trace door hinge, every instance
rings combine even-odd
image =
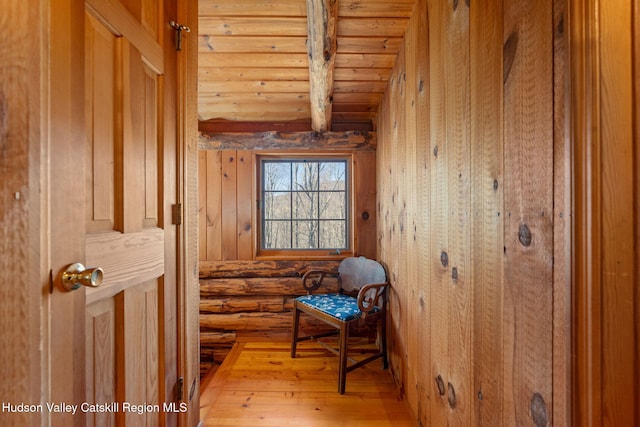
[[[182,206],[181,202],[176,204],[172,205],[172,224],[175,225],[182,225]]]
[[[183,31],[188,33],[191,31],[189,27],[185,25],[180,24],[175,21],[172,20],[169,22],[169,26],[176,31],[175,40],[175,47],[177,51],[183,50],[182,49],[182,33]]]
[[[184,377],[178,377],[176,387],[176,401],[183,401],[184,397]]]

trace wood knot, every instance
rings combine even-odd
[[[442,375],[437,375],[436,379],[435,377],[435,382],[440,396],[444,396],[445,392],[445,388],[443,380],[441,376]]]
[[[564,34],[565,27],[564,22],[564,16],[562,16],[559,20],[557,28],[557,30],[560,35]]]
[[[449,266],[448,265],[449,260],[448,259],[448,254],[446,251],[442,251],[440,257],[441,264],[445,267]]]
[[[433,150],[433,153],[436,158],[438,157],[438,146],[436,145]]]
[[[458,279],[458,271],[457,267],[453,267],[452,270],[452,279],[453,281],[457,281]]]
[[[545,427],[549,424],[549,420],[546,405],[542,396],[538,393],[534,393],[531,400],[530,409],[532,418],[534,423],[536,427]]]
[[[363,212],[362,212],[361,216],[364,221],[365,221],[369,219],[370,215],[368,212],[369,211],[365,211]]]
[[[515,31],[510,34],[505,43],[503,49],[503,83],[506,83],[514,61],[517,49],[518,43],[518,35]]]
[[[532,239],[532,235],[530,230],[526,224],[521,224],[519,228],[518,236],[520,242],[523,246],[528,247],[531,245]]]
[[[453,410],[456,406],[456,397],[455,390],[453,386],[449,381],[448,384],[448,401],[449,405]]]
[[[494,179],[493,184],[493,190],[495,191],[499,190],[498,189],[499,184],[497,179]]]

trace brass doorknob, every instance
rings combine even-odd
[[[82,286],[93,287],[98,287],[102,282],[104,273],[102,268],[86,268],[82,263],[74,263],[67,267],[65,271],[62,272],[61,277],[62,284],[66,290],[71,291],[78,289]]]

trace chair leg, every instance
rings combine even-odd
[[[344,394],[346,386],[346,374],[347,362],[348,350],[347,345],[349,333],[349,324],[345,322],[342,323],[340,328],[339,349],[339,373],[338,390],[339,394]]]
[[[388,366],[387,345],[386,314],[387,313],[383,313],[381,317],[381,345],[382,353],[383,369],[387,370]]]
[[[300,312],[297,308],[296,304],[294,301],[293,320],[292,334],[291,349],[291,358],[295,358],[296,354],[297,341],[298,335],[299,324]]]

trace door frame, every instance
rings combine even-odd
[[[568,0],[569,7],[570,71],[570,115],[573,213],[572,278],[572,398],[570,411],[574,425],[594,426],[607,425],[636,425],[640,420],[640,295],[640,252],[637,247],[640,240],[640,148],[640,45],[637,41],[640,30],[640,1]]]
[[[197,148],[198,136],[197,105],[198,45],[198,0],[178,0],[178,22],[189,27],[190,32],[183,35],[183,50],[177,57],[178,78],[177,93],[178,161],[178,200],[182,207],[182,220],[183,224],[178,233],[178,318],[178,340],[179,366],[178,375],[184,378],[184,399],[188,404],[188,412],[180,414],[179,425],[192,427],[200,423],[199,320],[199,303],[200,297],[198,267],[198,158]]]

